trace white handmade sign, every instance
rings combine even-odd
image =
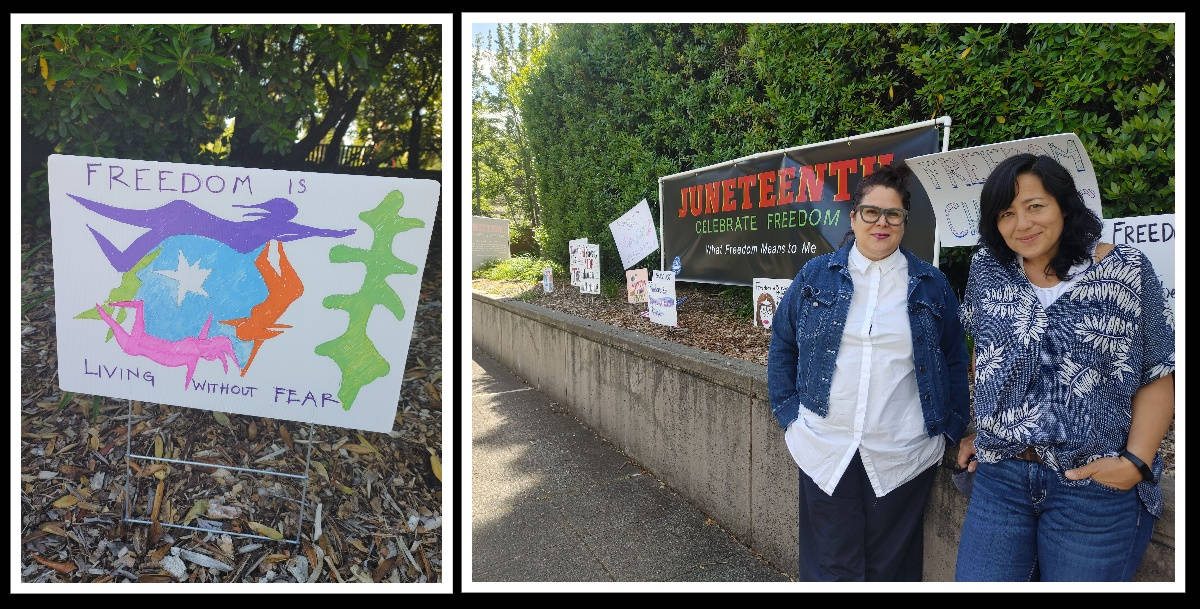
[[[599,244],[585,244],[580,247],[581,264],[580,293],[593,294],[600,294],[600,269]]]
[[[648,301],[648,283],[647,279],[648,275],[647,268],[626,271],[627,281],[627,301],[630,303],[643,303]]]
[[[1086,206],[1094,211],[1097,217],[1102,217],[1099,189],[1091,162],[1079,138],[1072,133],[1023,139],[908,158],[906,162],[920,181],[928,195],[935,213],[940,244],[946,247],[976,245],[979,239],[980,195],[984,183],[991,172],[999,163],[1016,154],[1027,153],[1052,156],[1070,173]]]
[[[505,260],[511,258],[510,247],[510,223],[509,219],[472,216],[472,270],[478,269],[488,262],[496,260]]]
[[[542,282],[544,291],[547,293],[552,293],[554,289],[552,269],[549,267],[545,267],[542,272],[543,278]]]
[[[678,327],[676,306],[675,273],[670,271],[653,270],[652,279],[649,285],[649,295],[648,308],[650,321],[657,324]]]
[[[640,261],[659,248],[657,235],[647,201],[644,199],[616,220],[610,223],[610,228],[620,256],[623,268],[627,269]]]
[[[753,285],[752,300],[754,307],[753,323],[756,327],[770,329],[774,314],[780,302],[793,280],[787,279],[753,278]]]
[[[586,237],[569,241],[569,270],[571,279],[569,283],[573,286],[579,286],[582,272],[582,258],[580,248],[588,243]]]
[[[60,386],[66,391],[382,432],[392,431],[439,194],[436,181],[56,155],[51,155],[48,175],[55,275],[55,298]]]
[[[1126,244],[1140,249],[1149,259],[1163,287],[1165,311],[1169,322],[1174,326],[1175,298],[1175,254],[1176,236],[1175,213],[1146,216],[1105,219],[1101,241],[1116,244]]]

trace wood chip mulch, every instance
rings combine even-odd
[[[52,257],[48,243],[29,256],[22,265],[20,446],[21,456],[20,582],[375,582],[418,583],[442,581],[443,512],[440,472],[442,454],[441,267],[440,237],[436,228],[424,273],[394,429],[385,434],[325,426],[307,424],[75,394],[65,401],[57,383],[54,306]],[[306,451],[312,450],[308,480],[228,469],[124,458],[129,453],[304,475]],[[27,227],[22,233],[21,255],[48,238],[46,232]],[[152,524],[125,523],[127,504],[131,518]],[[205,531],[162,526],[182,523]],[[260,535],[271,539],[241,537],[229,532]]]

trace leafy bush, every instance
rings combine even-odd
[[[952,149],[1073,131],[1085,145],[1097,174],[1107,217],[1174,212],[1174,24],[988,24],[977,27],[958,24],[567,24],[558,26],[544,54],[531,66],[520,107],[534,155],[542,224],[535,234],[545,256],[566,263],[568,240],[583,237],[601,245],[603,276],[616,279],[622,268],[607,224],[645,197],[657,217],[658,177],[764,151],[824,141],[947,115],[952,116]],[[941,266],[961,294],[971,248],[944,248]]]
[[[749,321],[754,319],[753,288],[746,286],[729,286],[722,289],[719,293],[726,307],[730,309],[738,319]]]
[[[529,223],[515,223],[510,226],[509,237],[510,254],[517,255],[527,254],[533,256],[537,256],[540,252],[534,236],[534,229]]]

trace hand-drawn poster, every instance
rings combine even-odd
[[[648,294],[647,269],[643,269],[626,270],[627,282],[627,301],[630,303],[643,303],[648,301]]]
[[[551,267],[545,267],[542,272],[543,276],[543,280],[542,283],[545,293],[550,293],[554,292],[553,275]]]
[[[676,305],[675,276],[674,272],[654,270],[652,276],[652,280],[649,285],[649,300],[648,308],[650,321],[657,324],[678,327]]]
[[[393,428],[420,285],[439,197],[437,181],[55,155],[48,158],[60,385],[66,391],[383,432]]]
[[[579,286],[582,273],[582,261],[580,253],[580,248],[588,243],[586,237],[569,241],[569,268],[571,279],[570,284],[573,286]]]
[[[752,295],[754,311],[753,324],[758,328],[770,329],[774,313],[793,280],[789,279],[754,278]]]
[[[659,247],[657,234],[646,199],[642,199],[639,203],[616,220],[610,223],[610,227],[624,270],[639,262]]]
[[[599,244],[585,244],[580,247],[581,264],[580,293],[589,294],[600,294],[600,265]]]
[[[935,213],[940,244],[945,247],[977,245],[979,237],[980,194],[987,177],[999,163],[1016,154],[1027,153],[1052,156],[1071,174],[1086,206],[1102,219],[1101,202],[1095,172],[1085,149],[1075,133],[1030,138],[932,154],[911,158],[907,162],[927,192]]]
[[[1165,314],[1171,325],[1175,326],[1175,257],[1176,233],[1175,214],[1161,214],[1147,216],[1103,219],[1101,242],[1130,245],[1142,251],[1150,261],[1162,285]]]

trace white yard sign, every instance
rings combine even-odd
[[[510,223],[509,219],[472,216],[472,270],[478,269],[488,262],[496,260],[505,260],[510,258]]]
[[[1175,298],[1175,254],[1176,234],[1175,213],[1147,216],[1107,219],[1103,220],[1104,227],[1101,241],[1116,244],[1126,244],[1140,249],[1149,259],[1163,287],[1166,313],[1169,320],[1174,326]]]
[[[547,293],[552,293],[554,289],[552,268],[547,267],[543,269],[543,280],[542,282],[544,291]]]
[[[783,297],[793,280],[789,279],[754,278],[752,295],[754,310],[753,324],[757,327],[770,329],[774,314]]]
[[[599,244],[585,244],[580,247],[581,263],[580,293],[595,294],[600,294],[600,269]]]
[[[944,152],[910,158],[906,161],[927,192],[936,216],[940,244],[947,247],[976,245],[979,238],[980,194],[987,177],[999,163],[1016,154],[1027,153],[1052,156],[1071,174],[1086,206],[1102,217],[1100,196],[1094,171],[1085,149],[1076,134],[1068,133],[1012,141]]]
[[[620,256],[623,268],[628,269],[659,248],[658,239],[647,202],[644,198],[636,205],[616,220],[610,223],[610,228]]]
[[[569,241],[569,261],[570,285],[575,286],[579,286],[582,272],[582,260],[580,248],[588,243],[586,237]]]
[[[381,432],[392,431],[439,194],[436,181],[54,155],[49,158],[49,194],[51,210],[60,386],[67,391]]]
[[[678,327],[676,306],[675,273],[670,271],[653,270],[652,279],[649,285],[649,301],[648,305],[650,321],[657,324]]]

